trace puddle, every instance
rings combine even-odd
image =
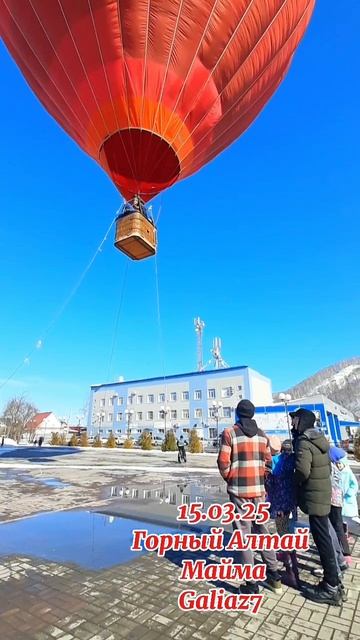
[[[57,488],[64,489],[71,488],[72,485],[64,482],[55,478],[35,477],[28,474],[22,474],[8,473],[6,477],[17,482],[22,483],[48,486],[53,488]]]
[[[106,497],[115,498],[122,500],[127,500],[147,502],[163,503],[177,506],[181,504],[189,504],[192,502],[202,502],[205,506],[209,506],[214,502],[226,502],[228,499],[225,483],[217,484],[206,483],[199,481],[185,481],[177,483],[169,482],[160,482],[154,485],[117,485],[106,488]]]
[[[35,557],[58,562],[74,563],[88,569],[106,569],[127,562],[134,559],[143,553],[130,551],[132,540],[132,530],[138,528],[145,528],[152,533],[172,533],[173,529],[123,518],[81,511],[44,514],[11,523],[0,524],[0,555],[22,555]]]
[[[42,484],[44,484],[47,486],[57,488],[69,488],[72,486],[69,484],[67,484],[59,480],[51,478],[45,479],[40,478],[36,479]]]

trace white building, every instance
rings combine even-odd
[[[64,432],[63,423],[56,417],[54,413],[50,412],[43,412],[35,415],[27,424],[27,431],[31,436],[31,440],[39,439],[39,437],[43,437],[45,444],[51,440],[52,433],[58,432],[60,434]]]
[[[217,433],[234,421],[234,410],[240,399],[245,398],[249,399],[256,405],[272,402],[272,389],[270,379],[246,366],[236,367],[125,382],[95,385],[91,387],[90,407],[88,428],[90,436],[98,434],[102,437],[107,437],[112,431],[118,436],[128,432],[135,437],[145,429],[151,429],[162,434],[169,428],[174,428],[177,433],[186,433],[194,426],[198,429],[199,435],[205,438],[215,438]],[[219,408],[213,407],[216,402]]]
[[[360,427],[360,423],[356,421],[354,415],[346,409],[323,395],[316,395],[292,400],[286,405],[282,402],[277,403],[265,406],[257,406],[256,411],[255,418],[259,427],[270,434],[276,434],[282,439],[288,438],[288,430],[289,420],[288,413],[296,410],[301,407],[308,409],[314,412],[317,419],[317,423],[332,442],[339,443],[343,440],[347,439],[347,429],[354,433]]]

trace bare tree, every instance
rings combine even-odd
[[[86,426],[88,421],[88,417],[90,409],[90,399],[88,395],[84,400],[83,406],[81,407],[80,412],[81,417],[82,415],[84,425]]]
[[[23,434],[27,432],[27,425],[37,412],[39,411],[30,401],[29,403],[23,395],[18,397],[15,397],[8,401],[4,409],[1,419],[6,426],[7,433],[10,437],[19,442]]]

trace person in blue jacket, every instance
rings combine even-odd
[[[279,535],[284,535],[288,533],[293,533],[294,526],[297,516],[296,498],[293,484],[295,463],[291,440],[285,440],[281,445],[280,453],[273,456],[272,461],[272,469],[266,480],[267,499],[270,504],[270,517],[274,519],[277,531]],[[290,586],[295,588],[300,586],[299,573],[297,561],[296,552],[282,552],[278,554],[279,560],[284,564],[286,572],[283,582]]]

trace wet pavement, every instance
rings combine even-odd
[[[130,529],[141,521],[156,520],[149,527],[164,529],[164,522],[173,523],[177,505],[196,500],[221,502],[226,499],[225,486],[216,473],[215,456],[192,457],[187,466],[180,468],[170,456],[126,454],[100,451],[82,456],[82,452],[56,457],[56,470],[52,458],[44,455],[40,467],[34,466],[35,459],[27,460],[25,470],[21,467],[23,460],[6,459],[5,468],[0,457],[0,484],[4,498],[1,505],[0,548],[0,640],[119,640],[188,640],[254,640],[258,638],[278,640],[360,640],[360,538],[354,538],[352,568],[344,574],[348,600],[340,609],[310,603],[297,591],[285,587],[282,597],[267,592],[262,608],[255,618],[243,613],[231,612],[181,612],[177,606],[177,597],[184,586],[178,580],[182,556],[170,553],[165,559],[152,554],[136,555],[129,551]],[[301,576],[305,582],[316,582],[310,571],[317,566],[317,555],[311,551],[300,556]],[[188,583],[200,592],[207,592],[214,585],[205,583]],[[43,515],[10,522],[38,512]]]
[[[139,527],[148,529],[150,533],[172,532],[171,529],[122,518],[85,511],[72,511],[68,512],[57,512],[35,516],[10,523],[0,525],[0,557],[11,555],[24,555],[59,562],[73,563],[88,569],[101,569],[119,565],[134,559],[137,554],[130,551],[133,529]]]

